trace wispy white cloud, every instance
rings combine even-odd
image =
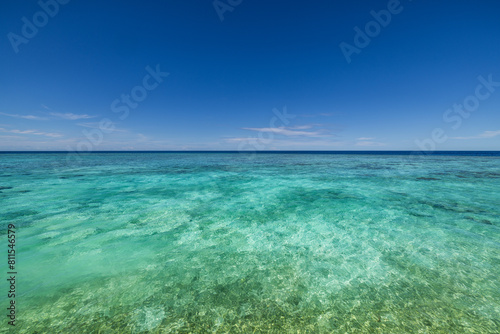
[[[79,114],[81,115],[70,113],[63,113],[51,112],[50,115],[60,118],[68,120],[74,120],[85,119],[94,118],[98,116],[93,116],[85,114]]]
[[[57,118],[69,120],[73,120],[88,119],[97,117],[98,116],[94,116],[85,114],[62,113],[54,112],[50,112],[49,115],[54,117],[51,118],[56,118]],[[48,117],[44,117],[32,115],[28,115],[12,114],[8,113],[0,112],[0,115],[8,116],[9,117],[25,119],[30,120],[49,120],[50,118]],[[42,104],[43,109],[52,110],[50,108]],[[48,112],[44,112],[45,114]]]
[[[308,125],[300,125],[288,127],[286,128],[293,130],[300,130],[309,129],[313,127],[314,126],[310,124]]]
[[[279,128],[272,127],[268,127],[270,128],[244,128],[242,129],[253,131],[261,132],[265,132],[288,136],[297,136],[318,137],[323,137],[326,135],[325,134],[319,131],[301,131],[293,130],[293,128],[277,127]]]
[[[316,149],[321,150],[338,149],[338,148],[346,145],[346,143],[329,139],[303,138],[305,140],[295,140],[287,138],[277,138],[267,145],[262,145],[258,138],[238,137],[233,138],[225,138],[224,142],[231,144],[238,143],[248,143],[248,145],[240,149],[252,151],[255,150],[285,150],[308,149]],[[234,149],[234,146],[229,148]]]
[[[236,137],[234,138],[225,138],[224,141],[229,142],[248,142],[257,141],[258,139],[259,138],[245,137]]]
[[[361,137],[356,139],[358,141],[353,145],[363,147],[374,147],[385,146],[386,144],[382,142],[376,141],[374,140],[377,138],[373,137]]]
[[[38,135],[57,138],[58,137],[62,137],[62,134],[54,133],[50,133],[44,132],[37,130],[26,130],[10,129],[0,128],[0,132],[10,133],[19,134]]]
[[[495,137],[499,135],[500,135],[500,130],[496,130],[498,131],[486,131],[479,136],[482,138],[490,138]]]
[[[451,137],[451,139],[467,140],[472,139],[477,139],[492,138],[500,135],[500,130],[496,130],[498,131],[485,131],[482,133],[476,136],[460,137]]]
[[[80,126],[95,129],[101,129],[99,122],[87,122],[85,123],[77,123],[78,126]],[[105,130],[111,132],[127,132],[127,130],[121,129],[117,129],[115,125],[116,123],[114,122],[110,122],[113,127],[109,130]]]
[[[381,142],[369,141],[360,141],[356,143],[355,146],[368,147],[374,147],[385,146],[386,144]]]
[[[22,136],[8,135],[0,135],[0,138],[5,140],[10,139],[8,140],[13,139],[21,139],[26,138]]]
[[[0,141],[0,150],[10,151],[39,150],[43,150],[66,151],[67,146],[75,143],[74,138],[46,138],[42,137],[34,138],[31,136],[1,136],[0,134],[0,138],[5,139]]]
[[[48,120],[48,118],[46,117],[42,117],[31,115],[26,115],[12,114],[0,112],[0,115],[8,116],[9,117],[26,119],[31,120]]]
[[[137,136],[138,136],[138,140],[139,142],[143,142],[148,141],[148,137],[140,133],[138,133]]]
[[[75,133],[71,136],[65,135],[61,138],[53,138],[38,136],[33,136],[32,130],[22,130],[25,131],[30,131],[30,133],[20,134],[11,133],[3,135],[0,128],[0,150],[51,150],[76,151],[79,144],[83,141],[89,141],[86,137],[80,133]],[[102,141],[90,147],[90,151],[133,150],[168,150],[191,149],[196,149],[202,147],[184,147],[179,143],[174,143],[169,140],[150,138],[142,134],[128,132],[126,133],[107,133],[103,135]]]

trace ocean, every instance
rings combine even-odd
[[[63,153],[0,153],[0,192],[1,242],[4,255],[0,292],[4,323],[1,330],[6,332],[10,300],[15,300],[15,331],[19,333],[428,333],[500,333],[500,152],[437,152],[431,155],[414,156],[407,152],[268,152],[255,154],[231,152],[140,152],[128,153],[106,152],[73,156]],[[9,298],[8,235],[11,229],[15,236],[15,298]]]

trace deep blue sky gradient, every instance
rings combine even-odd
[[[500,2],[492,0],[476,1],[401,1],[402,12],[392,15],[390,23],[348,63],[338,45],[343,42],[354,45],[355,27],[363,27],[373,19],[369,11],[387,9],[388,1],[243,1],[221,21],[211,1],[122,1],[118,3],[74,0],[60,7],[58,13],[15,53],[8,36],[9,32],[22,36],[23,16],[32,22],[34,14],[42,9],[36,1],[5,0],[0,6],[0,73],[0,150],[63,150],[79,148],[93,150],[236,150],[241,149],[296,150],[415,150],[420,142],[425,149],[450,150],[500,150],[500,86],[458,125],[442,120],[445,111],[475,93],[479,75],[500,83]],[[111,108],[111,103],[142,83],[147,67],[157,67],[170,74],[123,120]],[[283,110],[295,115],[287,124],[275,119],[274,109]],[[99,129],[99,122],[104,119],[113,122],[115,130],[107,133]],[[447,139],[435,141],[430,134],[439,127]]]

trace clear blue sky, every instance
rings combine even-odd
[[[128,1],[114,2],[66,0],[55,9],[53,0],[44,0],[46,11],[35,1],[4,0],[0,6],[1,53],[0,68],[0,150],[212,150],[264,149],[271,150],[411,150],[419,148],[442,150],[500,150],[500,2],[494,0],[474,1],[400,1],[299,1],[221,0],[216,10],[212,1]],[[356,26],[364,35],[369,24],[369,43],[360,36],[355,44]],[[374,23],[372,12],[382,11],[391,18],[380,14],[384,24]],[[459,106],[453,111],[453,105],[467,103],[470,112]],[[290,118],[276,117],[285,109]],[[158,68],[161,74],[155,74],[159,82],[149,74]]]

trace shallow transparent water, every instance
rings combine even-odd
[[[6,250],[6,223],[14,223],[17,228],[18,266],[17,333],[46,333],[235,332],[315,333],[346,332],[398,333],[405,332],[436,333],[464,332],[495,333],[500,331],[500,157],[431,156],[411,161],[407,156],[283,154],[246,155],[242,154],[98,153],[85,156],[81,162],[66,163],[66,154],[0,154],[0,214],[2,218],[1,245]],[[7,305],[6,293],[1,292],[2,305]],[[0,291],[9,290],[4,279]]]

